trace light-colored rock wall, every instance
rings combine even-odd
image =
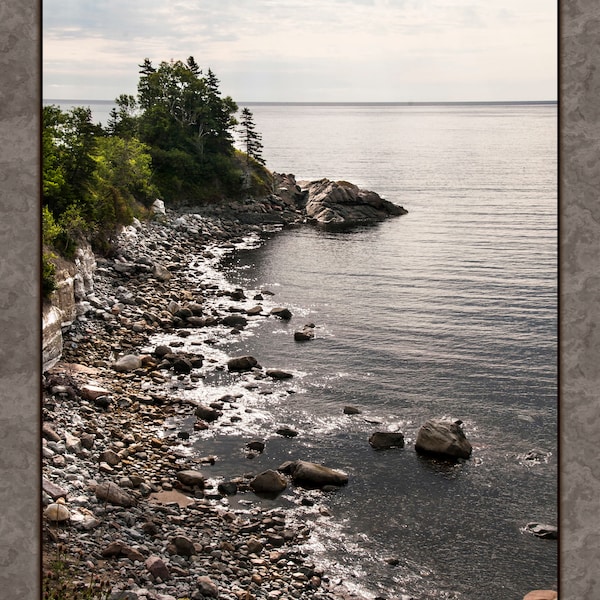
[[[50,302],[44,304],[42,315],[42,353],[43,371],[50,369],[61,357],[63,348],[62,329],[69,326],[77,316],[77,303],[84,301],[88,295],[93,292],[93,276],[96,265],[95,257],[89,245],[84,245],[76,251],[73,263],[62,263],[57,270],[56,276],[57,288],[50,298]]]

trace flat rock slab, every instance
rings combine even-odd
[[[159,504],[168,504],[177,503],[182,509],[195,503],[195,500],[180,492],[175,490],[163,491],[150,494],[148,498],[150,503]]]

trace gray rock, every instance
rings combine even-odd
[[[399,432],[374,432],[369,439],[369,444],[376,449],[387,449],[395,447],[404,448],[404,435]]]
[[[271,308],[270,314],[279,318],[283,320],[290,320],[292,316],[292,315],[291,311],[287,308],[281,307],[276,307],[272,309]]]
[[[399,216],[408,212],[403,208],[382,198],[374,192],[363,190],[350,183],[342,181],[334,182],[326,179],[303,183],[307,198],[305,207],[306,217],[321,225],[346,226],[379,221],[392,216]]]
[[[227,363],[227,367],[229,371],[248,371],[255,367],[257,367],[258,363],[254,357],[250,356],[242,356],[229,359]]]
[[[223,324],[231,327],[242,328],[247,325],[248,321],[244,316],[240,315],[226,315],[222,320]]]
[[[250,482],[250,486],[253,491],[260,494],[278,494],[287,488],[287,481],[281,474],[273,470],[267,470],[254,477]]]
[[[148,570],[154,578],[159,578],[163,581],[168,581],[171,577],[170,571],[164,561],[158,556],[152,555],[145,561],[145,565]]]
[[[281,380],[291,378],[293,377],[293,374],[279,369],[269,369],[266,371],[266,375],[274,379]]]
[[[219,590],[217,584],[212,581],[208,576],[200,576],[197,580],[196,584],[199,592],[202,596],[212,598],[219,598]]]
[[[319,464],[301,460],[297,460],[286,465],[279,469],[283,469],[291,474],[293,482],[304,487],[313,488],[322,488],[329,485],[339,487],[348,484],[348,475],[344,472],[327,467]]]
[[[294,332],[294,337],[295,341],[308,341],[314,339],[315,336],[314,325],[305,325],[303,329]]]
[[[459,458],[466,459],[470,457],[472,452],[472,447],[470,443],[467,439],[461,427],[462,421],[446,418],[429,420],[419,429],[415,445],[415,449],[418,453],[443,456],[455,459]]]
[[[169,281],[172,277],[172,273],[165,267],[159,263],[154,263],[152,266],[152,273],[155,278],[160,281],[163,282]]]
[[[106,483],[98,484],[95,489],[95,494],[98,500],[125,507],[129,507],[136,504],[135,498],[128,493],[113,482],[108,482]]]
[[[113,365],[114,370],[118,372],[127,372],[135,370],[141,368],[142,364],[142,361],[140,357],[136,355],[129,354],[122,357],[117,360]]]
[[[177,554],[181,556],[191,556],[196,554],[196,550],[194,544],[191,539],[185,536],[180,535],[175,537],[170,541],[175,547]]]
[[[546,539],[558,539],[558,528],[552,525],[534,522],[530,522],[525,526],[524,531],[532,534],[538,537]]]
[[[212,422],[218,419],[223,414],[220,410],[202,405],[199,405],[195,410],[195,416],[198,418],[208,422]]]
[[[276,430],[276,433],[281,436],[290,438],[298,436],[298,432],[293,429],[289,427],[285,426],[280,428]]]
[[[177,478],[183,485],[191,487],[198,487],[203,489],[205,484],[205,478],[201,472],[193,470],[185,470],[177,473]]]

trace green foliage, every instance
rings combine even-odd
[[[48,299],[57,288],[56,275],[56,266],[51,262],[55,255],[49,252],[44,252],[42,256],[42,274],[41,278],[42,296],[44,299]]]
[[[240,122],[241,126],[240,131],[245,149],[248,159],[248,165],[250,165],[250,159],[253,159],[264,166],[265,162],[262,155],[263,146],[261,141],[262,137],[256,130],[253,118],[253,114],[246,106],[242,111],[242,117]]]
[[[144,215],[156,197],[162,197],[170,204],[208,202],[225,198],[237,198],[243,193],[269,193],[269,178],[261,154],[260,136],[255,130],[250,111],[244,110],[247,153],[244,166],[232,143],[238,105],[229,97],[222,97],[217,77],[209,68],[205,75],[191,55],[186,61],[163,61],[155,68],[148,58],[141,63],[137,97],[123,94],[117,98],[105,129],[93,123],[90,109],[80,107],[64,112],[54,105],[43,107],[42,148],[43,237],[46,251],[55,250],[69,259],[82,239],[90,240],[95,248],[107,253],[120,227],[131,223],[134,215]],[[46,259],[42,267],[50,290],[53,273],[50,261]]]
[[[226,180],[225,188],[230,189],[234,152],[232,130],[236,123],[235,116],[237,105],[230,97],[222,98],[219,89],[219,81],[211,70],[204,76],[192,56],[186,62],[180,61],[161,62],[155,69],[147,58],[141,66],[138,88],[138,104],[142,111],[138,123],[140,140],[150,146],[156,183],[162,196],[170,200],[193,200],[196,195],[205,196],[218,193]],[[238,180],[236,191],[240,192]]]

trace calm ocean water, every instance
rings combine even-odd
[[[286,106],[250,105],[258,131],[262,132],[265,159],[272,170],[296,174],[297,179],[331,178],[349,180],[405,207],[409,214],[378,225],[335,234],[307,227],[276,234],[259,248],[238,254],[231,260],[230,279],[249,288],[268,287],[296,315],[288,327],[269,321],[230,351],[250,351],[264,364],[297,371],[296,394],[269,401],[279,420],[300,428],[301,435],[295,445],[279,443],[281,457],[303,457],[346,470],[351,478],[347,488],[327,499],[333,517],[320,519],[325,530],[317,546],[341,577],[374,595],[392,598],[406,592],[416,598],[519,599],[529,590],[557,585],[557,542],[533,538],[519,531],[529,520],[557,524],[557,152],[556,105],[464,106]],[[460,418],[474,447],[472,460],[452,468],[416,457],[413,444],[419,426],[429,417],[445,415]],[[366,442],[371,432],[380,428],[404,431],[408,444],[403,450],[374,452]],[[290,333],[308,321],[317,324],[318,340],[301,346],[290,340]],[[547,462],[531,465],[522,457],[533,448],[551,453]],[[358,418],[341,415],[347,403],[364,411]],[[395,567],[386,563],[388,557],[400,561]]]
[[[294,379],[275,385],[275,393],[261,396],[225,378],[208,379],[197,393],[199,400],[218,398],[225,390],[242,392],[253,417],[226,435],[194,434],[192,445],[200,455],[215,452],[220,456],[214,475],[231,476],[278,466],[282,461],[301,457],[349,472],[350,485],[317,501],[331,516],[306,508],[305,519],[315,522],[311,550],[340,580],[371,596],[480,600],[496,598],[520,600],[529,590],[557,585],[557,542],[533,537],[520,531],[530,521],[557,524],[557,113],[556,105],[249,105],[264,146],[263,156],[272,170],[295,174],[298,180],[326,177],[351,181],[405,207],[410,213],[374,226],[336,233],[306,227],[270,234],[252,249],[236,252],[223,262],[230,283],[275,292],[273,303],[289,306],[294,315],[289,323],[268,319],[248,329],[238,340],[217,348],[231,355],[250,352],[264,366],[294,371]],[[427,418],[446,415],[461,419],[474,449],[471,460],[452,466],[419,458],[413,449],[417,430]],[[375,430],[400,430],[406,435],[406,448],[374,452],[366,440]],[[250,463],[237,449],[254,437],[268,440],[265,453]],[[316,323],[317,339],[303,345],[293,342],[292,332],[308,322]],[[300,431],[297,438],[283,440],[272,432],[281,423]],[[533,448],[547,453],[548,459],[533,463],[523,458]],[[268,506],[299,503],[292,490]],[[357,406],[363,413],[350,417],[342,414],[344,405]]]

